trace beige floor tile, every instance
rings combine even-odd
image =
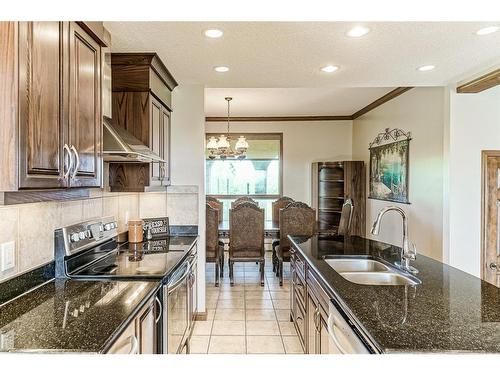
[[[297,334],[297,332],[293,322],[288,322],[290,321],[284,322],[285,321],[280,321],[279,324],[282,337],[283,336],[296,336]]]
[[[247,335],[280,335],[279,327],[276,321],[247,321],[246,324],[247,331]]]
[[[215,311],[217,310],[214,309],[206,309],[207,317],[207,321],[215,320],[214,319],[215,315]]]
[[[287,291],[271,291],[270,293],[271,297],[273,300],[286,299],[290,299],[290,293]]]
[[[210,335],[211,333],[213,321],[209,320],[211,321],[196,321],[193,332],[193,335]]]
[[[224,336],[235,335],[233,336],[245,335],[245,321],[219,321],[215,320],[213,325],[212,332],[212,336]]]
[[[221,284],[220,287],[219,286],[221,292],[228,291],[245,291],[244,284],[237,284],[233,286],[232,287],[229,283],[227,284]]]
[[[247,354],[284,354],[284,347],[280,336],[247,336]]]
[[[208,348],[210,339],[210,336],[192,336],[190,340],[190,352],[193,354],[205,354],[208,352]]]
[[[245,292],[245,298],[246,300],[259,299],[271,299],[271,295],[269,294],[268,290],[264,289],[260,290],[249,290]]]
[[[218,290],[207,290],[206,293],[206,299],[209,299],[218,298],[220,294],[220,291]]]
[[[284,336],[282,337],[285,349],[286,354],[304,354],[301,344],[299,340],[298,336]]]
[[[217,309],[215,315],[215,320],[230,321],[241,321],[245,320],[245,310],[243,309]]]
[[[290,320],[290,310],[288,309],[275,309],[277,320],[280,321],[289,322]]]
[[[260,282],[256,283],[245,283],[245,290],[268,290],[269,288],[267,284],[266,284],[263,286],[261,286]]]
[[[244,298],[245,295],[244,290],[236,291],[230,290],[226,290],[222,292],[221,292],[219,296],[219,300],[238,299],[240,299]]]
[[[209,350],[209,354],[246,354],[246,343],[245,336],[212,336],[210,339]]]
[[[217,308],[226,309],[230,309],[239,308],[237,309],[245,308],[245,300],[242,298],[233,298],[235,299],[220,300],[218,301]]]
[[[210,298],[208,299],[206,299],[205,304],[206,308],[209,309],[215,309],[217,306],[218,299]]]
[[[273,304],[275,309],[289,309],[290,307],[290,303],[289,299],[285,299],[281,300],[272,300]]]
[[[246,320],[249,321],[249,320],[254,321],[276,321],[276,315],[274,310],[252,309],[246,309]]]
[[[273,304],[272,300],[268,299],[253,299],[249,300],[246,300],[246,308],[253,309],[273,309]]]

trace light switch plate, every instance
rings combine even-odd
[[[0,248],[0,271],[6,271],[11,269],[15,267],[15,243],[16,242],[12,241],[11,242],[7,242],[2,244]]]

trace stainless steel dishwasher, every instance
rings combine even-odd
[[[334,301],[329,301],[329,313],[327,327],[328,327],[329,341],[329,347],[328,354],[368,354],[370,353],[363,342],[358,336],[351,325],[346,320]]]

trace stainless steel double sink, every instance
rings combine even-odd
[[[391,265],[368,256],[325,256],[324,261],[344,278],[349,281],[357,284],[370,285],[416,285],[422,283],[419,279],[412,275]]]

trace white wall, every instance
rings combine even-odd
[[[351,160],[352,142],[352,121],[319,121],[307,122],[249,122],[231,123],[231,132],[252,133],[283,133],[283,194],[297,200],[311,204],[311,163],[315,161],[328,160]],[[207,133],[220,133],[226,131],[226,123],[206,122],[205,129]]]
[[[364,160],[366,164],[366,181],[369,181],[369,153],[368,146],[378,133],[383,132],[385,128],[399,128],[412,133],[412,140],[410,144],[409,197],[411,204],[394,204],[399,206],[409,214],[410,239],[417,245],[418,252],[438,260],[442,260],[443,218],[443,132],[445,88],[438,87],[434,88],[415,88],[388,102],[355,120],[353,124],[353,160]],[[396,213],[389,213],[383,220],[380,235],[376,238],[401,247],[402,229],[402,220]],[[367,199],[366,212],[367,237],[374,238],[370,233],[371,226],[380,209],[392,203],[377,200]],[[368,182],[366,188],[368,197]]]
[[[198,311],[205,312],[205,204],[204,173],[205,163],[204,146],[205,142],[204,129],[204,87],[200,85],[180,85],[174,89],[172,97],[173,107],[171,129],[171,167],[172,185],[168,190],[167,205],[171,208],[176,208],[176,212],[183,213],[178,216],[178,224],[188,224],[195,219],[191,216],[196,212],[200,238],[198,249]]]
[[[500,86],[477,94],[456,94],[454,90],[450,91],[450,117],[449,142],[450,146],[449,163],[449,228],[449,264],[479,277],[481,266],[480,262],[481,250],[480,246],[481,210],[481,150],[500,150]]]

